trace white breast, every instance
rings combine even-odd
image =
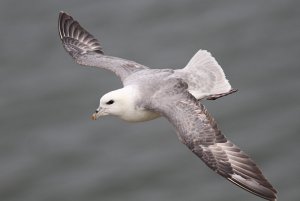
[[[121,116],[122,119],[129,122],[140,122],[152,120],[161,116],[159,115],[161,114],[145,110],[138,110],[134,109],[136,110],[127,110],[125,114]]]
[[[142,97],[138,87],[133,85],[130,86],[127,86],[119,90],[118,91],[118,92],[122,98],[122,111],[119,115],[120,118],[126,121],[133,122],[137,122],[148,121],[159,117],[161,115],[158,113],[156,113],[137,106],[136,104]]]

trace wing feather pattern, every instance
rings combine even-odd
[[[59,35],[61,39],[63,45],[67,52],[74,58],[77,63],[85,66],[89,66],[98,67],[109,70],[113,72],[123,81],[128,76],[134,72],[138,71],[142,69],[146,69],[147,67],[142,65],[135,62],[120,58],[104,55],[100,44],[96,38],[82,27],[78,22],[74,20],[71,16],[64,12],[60,12],[58,21],[58,25]]]
[[[214,171],[238,186],[256,195],[271,201],[276,201],[276,191],[263,175],[261,171],[252,159],[238,147],[226,138],[219,129],[215,121],[199,101],[187,91],[187,84],[178,79],[177,80],[169,81],[152,97],[149,104],[151,109],[162,114],[164,116],[173,124],[177,131],[180,141],[184,144],[208,166]]]

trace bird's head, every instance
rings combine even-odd
[[[102,116],[111,115],[122,117],[129,103],[127,98],[126,95],[122,89],[117,90],[113,91],[112,91],[104,95],[100,98],[100,102],[99,106],[93,114],[92,114],[91,118],[94,120],[95,120]]]

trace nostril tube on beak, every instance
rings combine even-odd
[[[96,120],[97,118],[97,113],[99,113],[99,109],[96,109],[94,113],[92,114],[91,118],[92,120]]]
[[[94,113],[92,114],[91,119],[94,120],[95,120],[102,116],[108,115],[108,114],[105,110],[104,108],[98,107],[100,108],[96,109]]]
[[[96,120],[97,119],[96,115],[98,111],[94,113],[93,113],[91,117],[92,120]]]

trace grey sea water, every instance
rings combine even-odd
[[[223,201],[240,200],[247,201],[260,199],[231,184],[210,170],[179,141],[171,125],[163,118],[139,124],[130,124],[113,117],[108,117],[92,122],[89,117],[98,105],[99,98],[106,92],[122,87],[116,76],[104,70],[83,67],[76,65],[62,47],[57,32],[57,17],[60,10],[68,12],[101,41],[105,53],[133,60],[154,68],[182,68],[199,48],[211,51],[223,68],[233,87],[239,89],[238,93],[213,101],[203,102],[217,121],[224,134],[251,155],[277,190],[280,201],[298,201],[300,197],[300,164],[299,160],[300,150],[300,22],[299,1],[288,0],[260,1],[192,1],[129,0],[119,1],[67,1],[1,0],[0,5],[0,32],[1,36],[0,57],[0,201],[114,201],[118,200],[139,201],[169,200],[174,201]]]

